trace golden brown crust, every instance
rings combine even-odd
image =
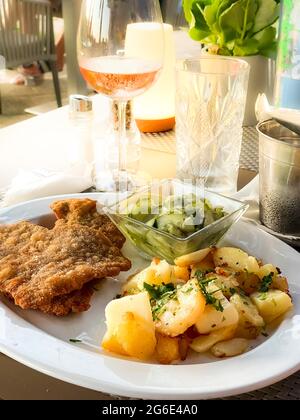
[[[25,309],[35,309],[44,308],[51,304],[56,297],[69,294],[80,289],[87,283],[96,278],[100,279],[109,276],[116,276],[122,271],[128,270],[131,266],[130,261],[123,256],[118,248],[112,245],[108,239],[99,231],[89,227],[78,224],[69,224],[59,220],[52,231],[26,222],[19,223],[14,225],[1,227],[0,232],[0,292],[10,296],[16,304]]]
[[[57,218],[65,221],[70,224],[76,224],[78,223],[95,229],[102,232],[112,243],[121,249],[125,242],[125,238],[122,234],[106,215],[100,214],[97,210],[97,202],[89,199],[71,199],[67,200],[63,200],[55,202],[50,206]]]
[[[66,316],[71,313],[80,313],[86,311],[90,308],[90,301],[94,291],[92,286],[89,282],[89,284],[85,285],[81,290],[75,291],[67,295],[59,296],[55,298],[48,304],[39,307],[39,310],[47,314],[55,315],[59,317]]]

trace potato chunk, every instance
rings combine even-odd
[[[122,294],[126,295],[129,294],[134,294],[139,293],[142,291],[144,287],[144,283],[153,284],[155,280],[155,271],[151,268],[149,267],[131,277],[125,284],[122,289]]]
[[[174,338],[168,337],[158,334],[157,335],[157,342],[155,354],[157,361],[162,364],[169,364],[176,361],[179,361],[181,358],[179,346],[180,339],[178,338]]]
[[[248,254],[240,249],[236,248],[228,247],[223,247],[225,248],[220,248],[215,251],[214,256],[214,260],[215,266],[219,267],[224,265],[234,269],[237,271],[241,270],[241,271],[245,269],[247,265],[248,261]]]
[[[191,268],[192,268],[191,277],[195,277],[197,271],[206,272],[214,271],[215,267],[213,259],[213,249],[202,261],[192,265]]]
[[[271,322],[285,313],[293,307],[293,305],[290,296],[283,292],[279,290],[270,290],[265,293],[260,293],[258,292],[251,295],[251,299],[258,309],[258,310],[261,315],[267,324]]]
[[[234,337],[235,333],[235,327],[227,327],[211,333],[211,334],[207,335],[203,335],[198,337],[194,339],[190,345],[191,348],[196,352],[200,353],[204,353],[208,351],[217,343],[221,341],[228,340]]]
[[[122,290],[122,294],[133,294],[138,293],[144,290],[144,283],[152,285],[159,285],[163,283],[166,284],[172,282],[172,266],[168,264],[165,260],[154,259],[150,266],[138,273],[129,279],[127,283],[123,286]]]
[[[245,339],[241,338],[234,338],[234,339],[227,341],[223,341],[216,344],[211,348],[211,351],[214,356],[219,358],[228,357],[232,357],[237,356],[242,354],[246,351],[249,346],[249,341]]]
[[[208,334],[222,328],[235,325],[236,327],[239,320],[239,316],[237,311],[234,305],[228,301],[220,290],[218,290],[218,286],[212,283],[207,286],[207,291],[214,294],[212,295],[218,300],[219,300],[223,308],[223,312],[217,310],[214,306],[210,305],[206,305],[204,312],[199,318],[195,325],[197,331],[201,334]]]
[[[205,248],[207,249],[200,250],[193,253],[182,256],[175,259],[175,265],[182,267],[190,266],[198,263],[205,259],[209,254],[212,250],[211,248]]]
[[[138,294],[111,301],[107,306],[105,311],[106,317],[107,331],[102,342],[102,346],[107,350],[119,354],[138,358],[142,360],[148,359],[154,353],[156,344],[155,329],[148,293],[144,292]]]
[[[173,274],[175,282],[177,281],[175,280],[181,280],[188,281],[190,278],[190,272],[188,268],[189,267],[184,267],[174,266],[173,269]]]
[[[261,266],[258,271],[257,274],[261,280],[265,277],[271,274],[273,274],[273,276],[277,276],[278,275],[278,271],[276,267],[274,265],[270,264],[266,264],[266,265]]]
[[[165,302],[161,303],[155,322],[156,331],[166,336],[175,337],[181,335],[189,328],[194,325],[204,311],[206,303],[206,301],[200,290],[198,283],[194,278],[177,289],[173,296],[172,296]]]
[[[250,256],[245,252],[240,249],[236,248],[228,247],[223,247],[225,248],[220,248],[215,251],[214,256],[214,262],[216,266],[225,266],[229,267],[233,269],[237,272],[246,270],[250,273],[256,273],[259,269],[259,265],[255,257]]]
[[[239,319],[238,326],[236,332],[236,336],[241,338],[252,339],[257,338],[261,331],[261,329],[265,324],[264,319],[260,315],[256,307],[252,302],[250,298],[236,294],[231,297],[230,302],[234,305],[237,310],[239,315]]]

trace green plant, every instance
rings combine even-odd
[[[277,45],[276,39],[277,31],[274,24],[278,19],[280,11],[280,0],[183,0],[183,5],[186,18],[190,26],[190,35],[193,39],[209,46],[209,52],[220,55],[237,56],[246,56],[259,54],[270,57],[275,57]]]

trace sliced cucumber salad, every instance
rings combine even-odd
[[[213,207],[207,199],[199,199],[193,194],[182,196],[170,196],[162,202],[160,198],[154,199],[150,197],[144,197],[140,199],[133,205],[128,214],[129,217],[144,223],[148,226],[173,235],[179,238],[185,238],[211,224],[217,220],[223,218],[226,214],[222,207]],[[131,232],[133,236],[135,232]]]

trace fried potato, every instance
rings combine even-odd
[[[190,345],[191,348],[196,352],[200,353],[204,353],[208,351],[217,343],[221,341],[228,340],[234,337],[236,328],[234,327],[227,327],[211,333],[211,334],[207,335],[203,335],[194,339]]]
[[[140,293],[144,288],[144,283],[153,284],[154,284],[155,280],[155,271],[150,267],[149,267],[131,277],[125,284],[122,289],[122,293],[123,295]]]
[[[190,278],[190,272],[188,268],[189,267],[184,267],[174,266],[173,269],[173,276],[175,280],[181,280],[188,281]]]
[[[271,287],[275,289],[281,290],[283,292],[287,294],[289,294],[289,287],[288,282],[286,277],[280,276],[275,276],[275,279],[273,276],[273,279]]]
[[[217,310],[214,306],[210,305],[206,305],[204,312],[196,323],[195,326],[199,334],[208,334],[217,330],[230,326],[237,326],[239,319],[239,315],[237,310],[233,304],[228,301],[220,290],[218,292],[218,286],[212,283],[207,286],[207,292],[212,293],[214,297],[219,300],[223,308],[223,312]]]
[[[253,293],[258,290],[261,284],[261,281],[257,274],[252,273],[247,271],[247,269],[236,274],[235,277],[238,283],[238,286],[248,295],[252,294]]]
[[[197,263],[192,265],[191,268],[192,268],[191,277],[195,277],[197,271],[205,272],[212,271],[216,268],[215,267],[213,259],[213,252],[210,252],[203,260]]]
[[[205,248],[207,249],[200,250],[193,253],[182,256],[175,259],[175,265],[176,265],[180,267],[186,267],[199,263],[207,257],[212,250],[211,248]]]
[[[256,273],[259,269],[259,265],[257,261],[254,257],[248,255],[247,253],[240,249],[231,247],[218,248],[214,253],[214,262],[215,266],[225,266],[229,267],[233,269],[237,272],[246,270],[250,273]]]
[[[107,350],[118,354],[131,356],[143,360],[147,359],[152,356],[155,350],[156,343],[155,328],[152,317],[152,313],[149,299],[147,291],[138,294],[111,301],[107,306],[105,312],[106,317],[107,331],[102,342],[103,348]]]
[[[278,271],[276,267],[274,265],[270,264],[266,264],[266,265],[261,266],[258,271],[257,274],[261,280],[265,277],[271,274],[272,274],[275,276],[279,275],[278,274]]]
[[[158,362],[162,364],[171,364],[172,362],[179,361],[181,358],[179,345],[180,343],[180,338],[174,337],[176,338],[173,338],[161,335],[162,334],[157,334],[157,343],[155,352],[155,356]]]
[[[264,319],[260,316],[258,311],[256,307],[252,302],[250,298],[242,296],[236,294],[231,297],[230,301],[236,308],[239,314],[239,319],[238,326],[236,332],[236,336],[241,338],[252,339],[257,338],[260,333],[262,328],[265,324]]]
[[[246,268],[248,261],[248,254],[240,249],[231,247],[223,247],[225,248],[220,248],[216,250],[213,257],[215,266],[219,267],[224,265],[225,266],[235,269],[236,271],[243,270]]]
[[[151,264],[151,265],[135,275],[129,279],[127,283],[123,286],[122,290],[122,294],[133,294],[138,293],[144,290],[144,283],[148,284],[153,285],[167,284],[173,281],[172,276],[173,273],[172,270],[173,267],[163,260],[155,259]]]
[[[258,292],[251,295],[251,300],[256,306],[260,314],[266,323],[269,323],[276,319],[285,313],[293,307],[292,301],[289,295],[279,290],[270,290],[265,293],[260,293]]]
[[[206,305],[206,301],[199,287],[198,282],[193,278],[177,290],[176,294],[172,297],[160,308],[161,310],[159,314],[157,314],[158,319],[155,322],[156,331],[166,336],[175,337],[181,335],[189,328],[195,324],[204,311]]]
[[[241,338],[234,338],[234,339],[227,341],[223,341],[216,344],[211,348],[211,353],[216,357],[220,358],[237,356],[243,354],[248,349],[249,345],[249,341],[245,339]]]

